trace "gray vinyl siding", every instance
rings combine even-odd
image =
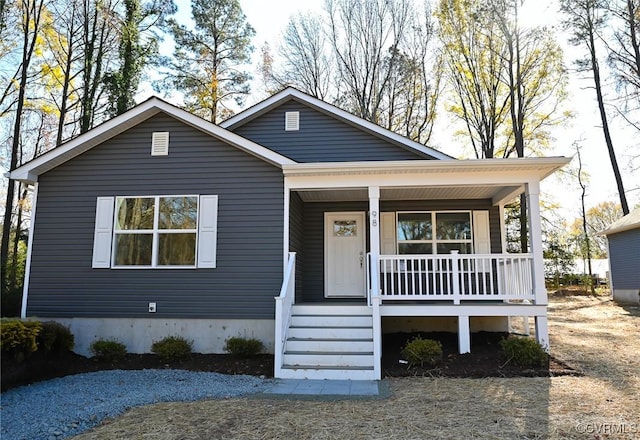
[[[297,193],[292,192],[290,195],[289,230],[290,228],[289,245],[290,252],[296,252],[296,296],[300,295],[303,289],[304,269],[304,223],[303,202]]]
[[[609,244],[609,254],[612,282],[613,288],[617,290],[640,289],[640,229],[636,229],[609,235],[607,237]]]
[[[28,315],[42,317],[243,318],[247,319],[274,318],[274,297],[278,293],[282,278],[283,223],[283,177],[280,169],[163,114],[160,114],[40,176],[29,285]],[[187,194],[218,195],[217,269],[91,269],[96,202],[97,196],[152,195],[182,195]],[[170,131],[169,155],[152,157],[150,153],[152,131]],[[148,302],[157,302],[157,314],[148,314]]]
[[[304,269],[303,292],[297,292],[296,302],[318,302],[327,301],[324,297],[324,212],[368,212],[369,206],[368,201],[353,201],[355,202],[325,203],[304,203],[303,215],[304,219],[304,255],[303,259]],[[458,210],[489,210],[491,238],[491,247],[493,254],[502,252],[499,211],[498,207],[493,207],[488,200],[435,200],[433,201],[380,201],[380,212],[411,211]],[[367,230],[367,240],[366,247],[369,252],[369,234]],[[331,299],[333,303],[342,299]],[[345,299],[341,301],[355,301],[352,299]]]
[[[294,100],[290,100],[278,107],[234,129],[235,133],[273,150],[297,162],[384,161],[426,159],[434,159],[427,155],[390,142],[347,123]],[[299,131],[284,131],[285,112],[296,111],[300,112]]]

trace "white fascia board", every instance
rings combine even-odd
[[[77,156],[161,112],[165,113],[189,125],[237,148],[279,167],[297,163],[269,149],[248,140],[184,110],[178,108],[156,97],[152,97],[125,113],[107,121],[87,132],[71,140],[27,163],[17,168],[10,173],[10,179],[31,183],[36,182],[39,175]]]
[[[417,174],[421,173],[438,174],[463,173],[478,174],[492,174],[496,176],[513,173],[517,173],[521,176],[516,182],[524,183],[531,179],[542,180],[568,163],[572,159],[564,157],[552,157],[548,158],[479,159],[446,161],[418,160],[412,161],[382,161],[360,162],[308,163],[303,163],[282,166],[285,176],[355,175],[360,174]]]
[[[298,189],[312,190],[317,189],[364,188],[375,186],[383,188],[418,187],[448,187],[491,186],[496,187],[496,193],[491,202],[496,205],[507,202],[523,192],[526,185],[536,183],[568,162],[568,158],[536,158],[534,159],[512,159],[478,160],[448,162],[428,160],[424,161],[340,163],[326,164],[300,164],[283,166],[286,185],[293,190]]]
[[[439,151],[425,146],[402,136],[343,110],[333,105],[313,97],[293,88],[289,87],[282,91],[238,114],[226,120],[220,124],[221,127],[229,129],[241,122],[247,122],[274,107],[280,103],[292,97],[324,112],[338,117],[352,124],[402,145],[428,155],[436,159],[448,161],[455,161],[456,159]]]

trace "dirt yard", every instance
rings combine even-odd
[[[456,379],[444,378],[406,378],[388,379],[392,393],[391,398],[379,400],[330,402],[270,400],[251,398],[153,405],[130,410],[125,415],[74,438],[78,440],[101,439],[349,439],[567,439],[640,439],[640,307],[619,307],[608,299],[588,297],[558,297],[551,300],[550,317],[551,348],[554,355],[584,373],[581,377]]]

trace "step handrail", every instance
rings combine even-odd
[[[287,331],[290,325],[292,307],[295,302],[295,276],[296,256],[296,252],[290,252],[287,266],[285,270],[281,289],[279,294],[275,299],[276,303],[275,312],[275,338],[274,355],[275,377],[280,377],[280,373],[282,368],[285,343],[287,336]]]

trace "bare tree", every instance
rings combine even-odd
[[[308,13],[294,16],[290,19],[284,32],[282,41],[277,51],[284,61],[281,72],[275,73],[274,80],[281,86],[293,86],[317,98],[324,100],[328,98],[331,91],[334,68],[331,60],[330,45],[320,17]]]
[[[443,68],[441,52],[435,49],[436,34],[435,25],[432,18],[433,12],[426,2],[422,11],[418,10],[410,14],[408,18],[407,29],[398,45],[395,64],[385,94],[381,115],[381,124],[393,131],[399,133],[408,138],[423,143],[428,143],[431,137],[435,120],[437,107],[442,89],[441,82]]]
[[[278,55],[284,60],[280,68],[274,68],[273,57],[264,50],[260,70],[261,75],[272,80],[268,89],[277,90],[285,86],[293,86],[315,97],[332,102],[363,118],[422,143],[428,142],[432,133],[438,99],[441,91],[441,59],[435,47],[435,29],[428,1],[420,8],[417,0],[325,0],[324,17],[302,14],[291,18],[283,36]]]
[[[341,82],[345,85],[345,90],[339,101],[356,115],[375,123],[380,122],[385,90],[393,74],[399,55],[398,45],[407,28],[409,13],[409,2],[400,0],[326,0],[326,10],[329,20],[329,28],[330,36],[336,58]]]
[[[609,3],[608,8],[612,18],[612,24],[615,28],[612,42],[607,44],[609,63],[613,70],[618,85],[623,94],[623,98],[628,105],[633,102],[632,108],[637,111],[640,104],[640,0],[614,0]],[[632,124],[640,130],[636,122]]]
[[[584,46],[587,50],[587,57],[576,60],[579,71],[587,71],[592,73],[603,133],[616,181],[622,209],[625,215],[629,213],[629,209],[610,131],[608,119],[603,92],[603,87],[600,70],[597,42],[599,33],[606,24],[606,2],[602,0],[561,0],[561,10],[567,15],[563,25],[573,33],[570,39],[571,44],[578,46]]]
[[[581,210],[583,230],[583,241],[585,248],[586,257],[588,268],[588,275],[589,277],[587,283],[590,288],[592,294],[595,295],[595,287],[593,283],[592,258],[591,245],[587,225],[587,214],[585,206],[586,184],[583,180],[582,169],[582,164],[581,153],[579,145],[575,145],[578,162],[577,178],[581,189]]]

